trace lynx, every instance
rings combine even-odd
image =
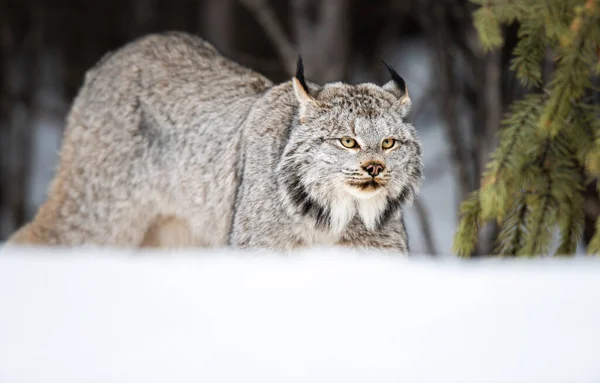
[[[403,79],[388,65],[391,80],[382,87],[369,83],[350,85],[339,82],[320,85],[304,80],[302,61],[298,61],[297,76],[277,86],[263,76],[231,61],[202,39],[182,33],[170,32],[141,38],[104,57],[87,75],[68,116],[58,170],[46,200],[33,221],[14,234],[8,244],[80,246],[159,247],[230,246],[244,248],[264,248],[285,251],[312,245],[343,245],[352,247],[386,249],[403,254],[409,249],[401,208],[416,196],[422,176],[421,144],[413,126],[404,120],[412,104]]]

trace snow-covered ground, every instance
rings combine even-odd
[[[346,249],[316,249],[286,256],[255,252],[138,253],[133,251],[0,249],[0,383],[138,382],[328,382],[600,382],[598,350],[600,343],[600,262],[594,258],[464,262],[457,259],[434,260],[420,257],[403,258],[377,254],[353,253]]]

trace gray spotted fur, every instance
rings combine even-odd
[[[194,246],[231,246],[287,250],[304,246],[330,244],[387,249],[407,253],[408,244],[401,207],[412,200],[418,190],[422,169],[420,143],[413,127],[404,121],[411,102],[391,82],[382,87],[371,84],[349,85],[333,82],[322,87],[311,83],[309,96],[294,87],[292,80],[275,86],[268,79],[221,56],[211,45],[196,37],[181,33],[166,33],[142,38],[105,57],[89,72],[69,114],[59,168],[47,200],[34,220],[15,234],[11,243],[85,245],[138,246],[157,217],[176,217],[187,224],[192,234]],[[374,196],[348,191],[347,180],[364,180],[367,176],[361,165],[369,161],[379,161],[386,166],[381,178],[385,186]],[[362,145],[360,150],[345,149],[338,143],[342,136],[352,136]],[[381,149],[381,141],[389,137],[398,139],[400,145],[389,153]]]

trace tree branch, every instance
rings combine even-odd
[[[295,65],[297,57],[297,52],[287,36],[282,26],[277,19],[274,11],[269,5],[267,0],[237,0],[252,13],[253,13],[257,21],[261,26],[269,39],[270,39],[278,53],[288,73],[293,76],[295,70]]]
[[[304,59],[307,77],[317,82],[322,83],[341,80],[345,79],[348,65],[350,16],[349,12],[350,0],[328,0],[324,1],[306,0],[293,0],[291,4],[293,13],[292,22],[297,43]]]
[[[472,178],[468,158],[468,150],[462,138],[461,128],[458,116],[458,111],[461,92],[455,69],[452,48],[452,38],[447,20],[448,14],[447,6],[443,2],[425,1],[421,7],[426,7],[428,11],[419,12],[421,21],[427,33],[431,36],[434,43],[436,60],[438,64],[437,80],[439,100],[445,123],[451,159],[455,167],[459,190],[459,201],[465,200],[473,189]]]
[[[428,214],[425,207],[422,203],[420,199],[417,199],[414,206],[418,216],[420,224],[421,231],[423,235],[424,240],[428,255],[436,255],[438,254],[433,237],[430,223]]]

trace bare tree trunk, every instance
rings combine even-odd
[[[292,17],[295,36],[302,56],[305,63],[306,77],[319,83],[338,81],[347,77],[350,36],[350,0],[329,0],[325,1],[309,0],[292,0]]]
[[[482,95],[483,101],[480,107],[482,109],[483,121],[475,121],[479,124],[482,124],[483,128],[479,133],[474,135],[475,139],[475,149],[477,153],[475,165],[475,175],[479,177],[489,159],[491,153],[497,142],[496,134],[500,129],[503,110],[501,82],[502,78],[501,59],[501,52],[498,50],[486,54],[481,65],[483,72],[483,80],[480,84],[478,94]],[[499,226],[494,222],[487,225],[480,231],[477,249],[477,254],[492,254],[494,242],[499,232]]]
[[[459,102],[462,95],[454,64],[454,58],[452,52],[453,45],[451,40],[445,7],[443,3],[436,2],[431,4],[433,16],[428,18],[428,26],[433,34],[436,61],[438,62],[437,81],[440,90],[438,94],[445,123],[451,159],[455,169],[459,190],[457,203],[465,200],[473,189],[468,158],[469,151],[463,141],[460,123],[458,114]]]
[[[503,108],[501,86],[501,52],[491,53],[482,60],[473,42],[477,41],[476,34],[472,26],[471,11],[467,2],[442,2],[427,0],[420,0],[418,15],[428,34],[432,36],[435,49],[435,57],[439,67],[437,81],[439,101],[446,128],[451,160],[454,166],[458,188],[458,203],[467,199],[472,190],[479,186],[479,178],[494,144],[494,135],[499,129]],[[490,254],[498,229],[496,224],[486,226],[480,233],[478,244],[475,254]],[[462,126],[459,116],[460,101],[466,101],[472,113],[471,127]],[[470,85],[457,76],[465,76],[459,72],[472,73],[474,84]],[[457,71],[456,63],[458,58],[463,58],[468,67],[466,71]]]
[[[321,83],[345,79],[348,65],[349,41],[349,10],[350,0],[329,0],[325,1],[309,0],[292,0],[292,21],[294,33],[299,48],[299,52],[290,41],[276,16],[274,11],[269,5],[267,0],[239,0],[245,7],[251,11],[274,45],[282,61],[290,74],[294,74],[297,54],[301,54],[304,60],[306,77],[313,81]]]
[[[267,0],[237,0],[244,6],[253,13],[258,23],[260,24],[277,51],[287,71],[290,75],[294,74],[297,52],[293,45],[290,41],[285,32],[272,7],[270,7]]]
[[[415,202],[415,209],[419,218],[420,228],[423,235],[424,240],[427,253],[431,255],[437,255],[438,253],[433,236],[429,219],[429,216],[424,205],[422,203],[418,198]]]
[[[8,176],[8,168],[10,144],[9,139],[9,112],[12,108],[11,104],[11,100],[8,95],[7,73],[8,69],[8,62],[10,54],[10,47],[12,44],[12,38],[9,21],[9,10],[5,0],[0,0],[0,241],[8,237],[12,228],[11,222],[9,222],[9,213],[7,209],[9,205],[7,185],[9,184],[10,180]]]
[[[584,212],[584,229],[581,241],[586,250],[590,242],[596,231],[596,222],[599,218],[600,214],[600,199],[598,193],[598,181],[593,181],[588,184],[583,192],[584,200],[583,208]],[[600,105],[600,92],[596,91],[590,91],[593,100],[596,105]],[[597,77],[592,80],[592,84],[596,89],[600,89],[600,78]]]
[[[235,52],[235,37],[236,30],[234,20],[235,0],[205,0],[199,6],[199,22],[202,31],[202,35],[220,51],[224,54],[232,58]]]
[[[19,98],[26,114],[20,119],[16,119],[12,127],[12,144],[11,149],[12,165],[9,172],[11,183],[9,195],[13,221],[17,227],[22,225],[31,218],[27,203],[30,192],[32,155],[31,151],[33,139],[36,132],[35,128],[36,118],[36,96],[38,88],[39,58],[43,49],[42,45],[44,34],[44,6],[40,3],[33,1],[31,13],[33,14],[26,40],[21,53],[25,65],[20,66],[24,80]]]
[[[7,139],[6,153],[3,158],[4,166],[2,185],[5,198],[3,202],[8,210],[9,224],[11,231],[25,223],[30,217],[27,204],[28,200],[31,173],[32,143],[35,130],[35,111],[39,57],[41,51],[44,34],[43,4],[34,1],[26,6],[26,11],[32,15],[26,31],[24,41],[18,49],[11,50],[14,54],[7,58],[7,64],[20,72],[19,78],[23,80],[14,94],[9,92],[5,94],[10,100],[11,108],[22,113],[17,113],[13,110],[8,110]]]
[[[155,22],[157,17],[157,12],[158,0],[130,0],[130,4],[132,13],[132,19],[128,25],[128,32],[129,38],[131,38],[148,33]]]

